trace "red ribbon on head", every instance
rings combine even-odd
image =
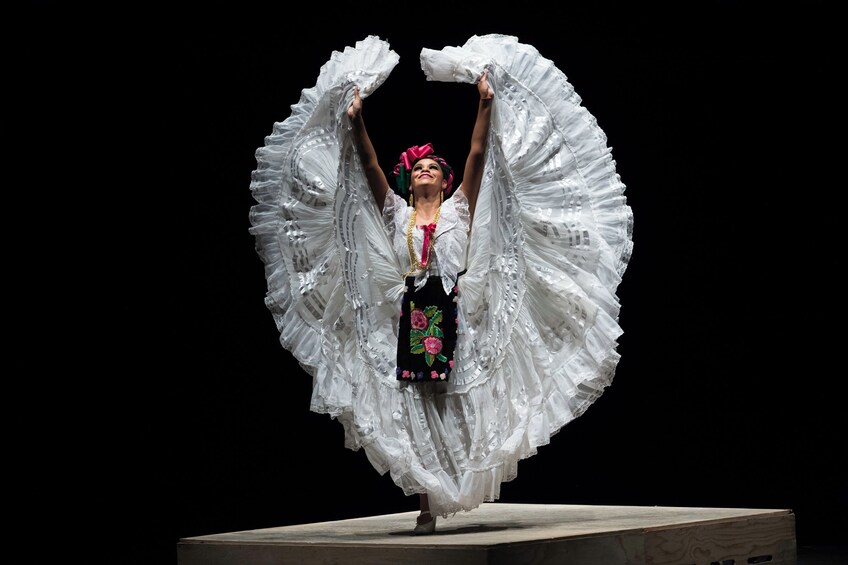
[[[434,223],[429,224],[420,226],[424,233],[424,239],[422,247],[422,257],[421,261],[422,265],[426,266],[428,262],[429,258],[429,252],[430,242],[431,236],[433,236],[436,230],[437,225]]]
[[[414,145],[402,153],[400,155],[400,159],[406,168],[411,170],[414,162],[422,157],[425,157],[434,153],[432,143],[426,143],[423,145]]]
[[[400,155],[400,162],[396,165],[395,170],[398,170],[401,164],[408,170],[411,170],[413,163],[418,159],[434,153],[433,147],[431,143],[419,146],[413,146],[409,148]]]
[[[419,159],[433,155],[433,159],[439,163],[446,178],[447,183],[444,191],[447,195],[452,191],[454,176],[453,170],[442,157],[435,156],[435,152],[431,143],[427,143],[423,145],[410,147],[400,155],[400,160],[395,166],[393,170],[393,175],[398,177],[398,187],[404,195],[408,188],[410,180],[409,174],[415,161]]]

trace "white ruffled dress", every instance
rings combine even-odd
[[[365,98],[385,81],[399,59],[386,42],[372,35],[330,58],[285,121],[277,123],[256,154],[257,164],[250,186],[255,201],[249,216],[258,254],[264,262],[268,289],[265,301],[279,329],[281,342],[313,377],[312,410],[336,418],[344,427],[346,448],[364,450],[376,471],[390,475],[405,494],[427,493],[432,513],[445,516],[499,499],[501,483],[516,478],[518,462],[532,455],[566,424],[581,415],[611,383],[618,361],[619,303],[615,293],[632,251],[632,216],[604,134],[561,71],[534,48],[508,35],[472,36],[464,46],[421,51],[421,65],[428,80],[474,83],[486,67],[495,95],[484,177],[467,246],[454,250],[436,248],[441,274],[451,285],[458,269],[468,269],[458,282],[459,326],[454,369],[448,382],[413,384],[396,380],[397,329],[408,257],[373,200],[356,153],[346,114],[356,84]]]

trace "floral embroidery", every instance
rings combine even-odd
[[[425,352],[434,355],[438,356],[438,355],[442,348],[442,340],[437,337],[428,337],[423,337],[423,341]],[[428,361],[428,365],[431,365],[432,363]],[[446,359],[440,359],[444,361]]]
[[[455,364],[452,358],[456,341],[456,329],[458,325],[458,314],[456,302],[447,302],[453,297],[442,295],[441,281],[436,277],[429,278],[421,297],[417,296],[418,290],[413,291],[411,281],[407,280],[404,302],[401,308],[401,332],[409,336],[407,350],[405,338],[398,340],[398,365],[396,365],[396,377],[398,381],[413,382],[428,382],[449,381]],[[416,306],[415,298],[421,298],[417,301],[421,306]],[[451,295],[458,290],[455,286]]]
[[[427,365],[431,367],[435,360],[447,362],[447,358],[441,353],[443,332],[440,326],[443,318],[441,310],[434,306],[429,306],[422,310],[415,307],[414,303],[410,303],[411,314],[410,351],[414,354],[424,354]]]
[[[427,317],[424,313],[420,308],[416,308],[411,311],[411,325],[412,329],[417,330],[421,330],[425,329],[428,325],[428,321]]]

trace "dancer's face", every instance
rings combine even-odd
[[[447,181],[444,177],[442,169],[438,162],[432,159],[424,158],[414,164],[412,168],[411,180],[411,184],[414,194],[420,191],[443,190],[447,187]]]

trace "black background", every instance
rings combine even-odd
[[[75,411],[84,433],[57,426],[60,445],[86,480],[85,499],[103,509],[98,517],[118,529],[114,563],[176,563],[176,543],[184,537],[414,510],[418,503],[373,470],[363,453],[344,450],[341,424],[308,410],[312,381],[281,346],[273,320],[263,303],[266,281],[248,229],[254,151],[316,78],[331,53],[372,34],[388,40],[401,62],[365,105],[366,121],[386,169],[406,147],[431,141],[453,163],[464,159],[476,105],[476,89],[471,85],[426,82],[418,60],[420,49],[464,44],[470,36],[501,32],[533,45],[563,71],[606,133],[634,215],[634,253],[619,290],[622,358],[613,384],[596,404],[519,467],[518,478],[502,486],[502,503],[784,508],[795,510],[799,545],[844,540],[846,502],[842,335],[842,164],[836,102],[843,65],[837,19],[824,2],[766,3],[741,10],[723,2],[636,6],[621,3],[557,4],[350,3],[271,8],[250,3],[122,4],[121,12],[37,1],[19,22],[28,33],[16,52],[24,87],[18,91],[34,111],[20,145],[37,166],[42,160],[34,149],[61,142],[77,187],[70,199],[92,215],[73,224],[93,244],[68,258],[69,270],[53,273],[47,287],[71,272],[87,293],[76,319],[96,326],[95,335],[70,348],[97,378],[64,386],[91,401]],[[77,135],[58,136],[57,120]],[[51,308],[56,323],[72,313]]]

